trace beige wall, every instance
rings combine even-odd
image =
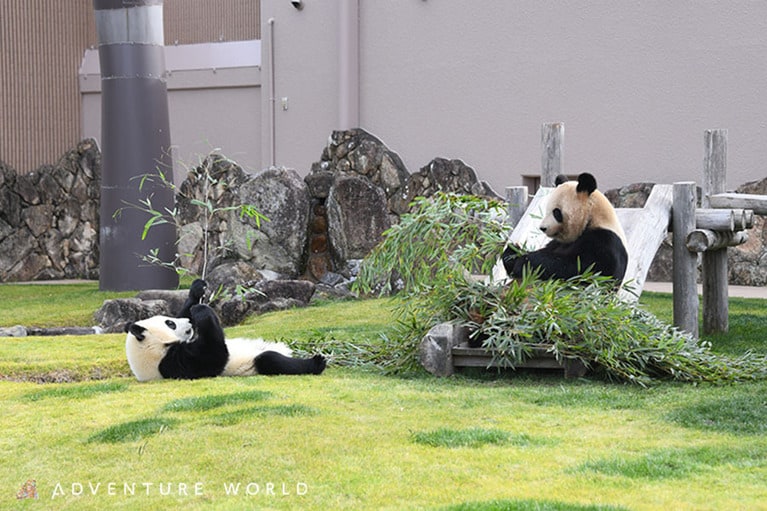
[[[562,121],[566,125],[564,160],[567,172],[594,171],[603,189],[639,181],[701,180],[704,129],[729,128],[729,187],[767,176],[767,97],[767,3],[739,0],[724,2],[679,1],[629,2],[601,1],[466,2],[459,0],[359,0],[360,38],[360,125],[383,139],[414,172],[435,156],[462,158],[499,191],[506,185],[520,184],[522,175],[540,172],[540,127],[543,122]],[[275,18],[275,98],[289,97],[289,111],[276,111],[277,162],[306,172],[319,153],[329,132],[338,126],[338,11],[341,0],[305,0],[303,11],[295,11],[286,0],[262,0],[262,38],[267,41],[266,20]]]

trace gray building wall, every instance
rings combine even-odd
[[[725,2],[523,1],[466,2],[459,0],[306,0],[300,12],[284,0],[262,0],[261,23],[265,67],[264,84],[268,84],[268,22],[274,20],[275,102],[288,97],[288,110],[275,109],[276,163],[307,172],[331,130],[339,128],[339,53],[340,9],[350,1],[359,7],[359,124],[385,141],[413,172],[437,156],[461,158],[500,191],[504,186],[520,184],[523,176],[540,173],[540,131],[542,122],[565,122],[565,167],[568,172],[594,171],[603,189],[639,181],[668,182],[691,179],[700,182],[703,156],[703,131],[714,128],[729,128],[728,187],[767,176],[767,98],[767,3],[738,0]],[[266,113],[270,95],[263,94],[262,101]],[[264,134],[271,128],[265,119]]]

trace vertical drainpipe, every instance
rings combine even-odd
[[[161,170],[172,180],[169,121],[163,40],[163,0],[93,0],[99,42],[102,112],[102,164],[100,218],[100,289],[114,291],[154,288],[167,289],[178,287],[178,275],[170,269],[146,263],[140,259],[154,249],[159,249],[158,257],[164,261],[174,261],[176,228],[172,223],[151,227],[145,240],[141,239],[144,225],[150,216],[125,205],[136,204],[150,196],[153,209],[160,211],[173,210],[174,199],[172,189],[146,182],[140,191],[140,177]],[[115,211],[125,208],[117,217]]]
[[[268,68],[269,90],[269,167],[276,167],[276,104],[275,81],[275,66],[274,31],[275,19],[271,18],[267,21],[268,27],[269,51]]]
[[[359,0],[339,0],[339,20],[340,24],[339,37],[339,129],[346,130],[359,127],[360,123],[360,70],[359,47]]]

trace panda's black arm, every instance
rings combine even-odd
[[[613,232],[605,229],[594,229],[586,232],[574,242],[569,244],[563,244],[554,240],[541,249],[516,258],[513,268],[508,272],[510,277],[521,277],[524,268],[528,266],[533,270],[539,270],[541,279],[568,279],[583,273],[590,268],[596,273],[611,277],[620,282],[624,277],[627,265],[627,253],[620,238]]]
[[[207,285],[205,281],[201,279],[196,279],[191,285],[188,296],[182,308],[177,317],[182,318],[192,319],[191,310],[192,306],[202,303],[202,299],[204,298]]]
[[[198,344],[202,350],[211,347],[217,348],[225,344],[225,336],[217,315],[209,306],[202,304],[197,304],[192,306],[190,310],[192,325],[196,333],[197,340],[191,344]]]

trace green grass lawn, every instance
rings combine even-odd
[[[706,509],[767,509],[767,382],[718,386],[663,383],[647,388],[585,380],[564,380],[556,375],[468,372],[444,380],[421,374],[399,377],[359,368],[330,367],[322,376],[228,378],[140,383],[131,378],[124,357],[123,335],[0,339],[0,393],[3,411],[0,441],[0,509],[459,509],[463,510]],[[228,330],[228,335],[307,340],[318,335],[351,342],[377,340],[393,321],[387,299],[325,304],[250,318],[245,324]],[[4,306],[0,326],[35,323],[37,327],[90,324],[89,315],[110,295],[98,292],[92,283],[66,288],[51,286],[0,286]],[[735,355],[749,349],[767,353],[767,308],[762,300],[731,300],[731,334],[712,339],[717,350]],[[670,296],[653,294],[642,297],[648,308],[666,320],[670,314]],[[28,480],[35,480],[39,500],[16,500],[17,493]],[[25,316],[23,310],[36,308],[37,313]],[[34,383],[60,379],[68,383]]]

